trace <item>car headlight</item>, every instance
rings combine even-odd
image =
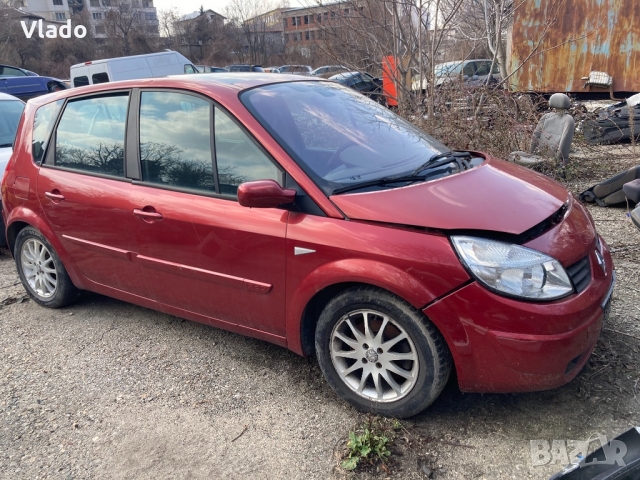
[[[460,258],[475,278],[491,289],[503,294],[534,300],[551,300],[563,297],[575,291],[562,265],[556,259],[535,250],[513,244],[469,236],[452,236],[451,240]]]

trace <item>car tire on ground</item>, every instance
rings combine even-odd
[[[50,308],[60,308],[73,302],[79,296],[79,291],[72,282],[58,255],[49,243],[39,231],[32,227],[24,227],[17,236],[14,249],[14,256],[19,276],[26,291],[34,301],[43,306]]]
[[[329,301],[320,316],[316,330],[315,339],[316,352],[320,366],[329,384],[338,395],[359,410],[400,418],[410,417],[422,411],[434,401],[446,384],[452,367],[451,356],[444,340],[433,324],[419,311],[403,300],[388,292],[375,287],[361,286],[347,289]]]

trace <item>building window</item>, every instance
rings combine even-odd
[[[309,40],[310,38],[310,33],[311,32],[307,31],[305,33],[305,40]]]
[[[63,1],[61,0],[53,0],[53,5],[56,6],[61,6],[63,5]]]
[[[304,17],[304,23],[305,25],[309,24],[309,17],[310,16],[306,15]]]
[[[344,12],[347,16],[350,12],[350,9],[348,8],[347,7],[344,11]]]
[[[292,26],[296,26],[296,17],[293,17],[291,18],[292,22],[291,21]]]
[[[60,13],[61,12],[58,12],[55,14],[56,20],[65,20],[66,16],[64,12]]]
[[[318,14],[317,17],[317,23],[321,23],[322,19],[322,14]]]
[[[153,8],[153,2],[151,1],[143,1],[143,8]]]
[[[146,12],[145,15],[145,20],[148,21],[152,21],[156,20],[156,13],[154,12]]]
[[[331,19],[334,19],[336,17],[336,13],[337,12],[333,11],[331,13]]]
[[[100,7],[100,5],[99,0],[90,0],[90,6],[93,7]]]
[[[92,14],[92,18],[95,20],[101,20],[102,18],[102,13],[100,12],[93,12]]]
[[[315,31],[311,31],[310,36],[312,41],[313,40],[315,39]]]
[[[297,25],[302,25],[302,17],[298,16],[300,17],[297,17]]]
[[[107,7],[111,6],[111,1],[109,0],[102,0],[102,2],[103,6]]]
[[[328,18],[328,12],[325,12],[323,13],[325,22]]]

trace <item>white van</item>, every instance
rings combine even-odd
[[[76,87],[107,82],[132,79],[147,78],[189,73],[198,73],[197,69],[186,57],[175,51],[167,50],[163,52],[125,57],[97,60],[74,65],[70,68],[70,81],[72,87]]]

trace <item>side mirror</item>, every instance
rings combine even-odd
[[[463,80],[466,81],[470,78],[469,77],[468,75],[463,75]]]
[[[242,183],[238,188],[237,195],[239,204],[246,207],[259,208],[275,208],[284,204],[290,204],[295,201],[296,191],[292,189],[284,189],[275,180],[260,180]]]

